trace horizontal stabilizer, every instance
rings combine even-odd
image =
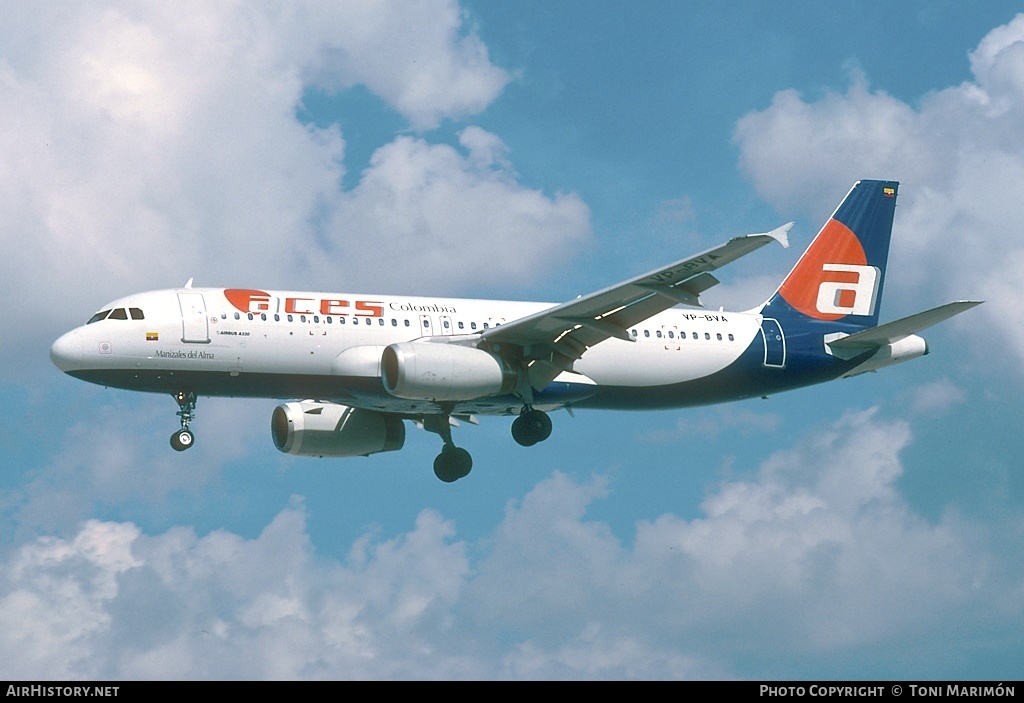
[[[957,301],[847,336],[831,340],[825,339],[832,351],[843,350],[858,353],[880,346],[894,343],[974,307],[984,301]]]

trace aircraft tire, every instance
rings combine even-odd
[[[515,419],[512,424],[511,431],[512,436],[515,442],[521,446],[528,447],[536,443],[531,436],[527,423],[523,420],[523,415]]]
[[[512,424],[512,435],[515,441],[522,446],[532,446],[547,439],[552,433],[552,423],[548,414],[543,411],[531,409],[521,414]]]
[[[170,443],[173,449],[180,452],[190,448],[194,443],[194,435],[189,429],[182,429],[172,434],[170,439]]]
[[[451,445],[446,445],[434,461],[434,471],[437,478],[446,483],[451,483],[469,474],[472,468],[472,458],[467,450]]]

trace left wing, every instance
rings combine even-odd
[[[680,303],[700,306],[699,294],[720,282],[710,272],[775,240],[788,247],[787,233],[794,224],[790,222],[770,232],[736,237],[722,245],[599,291],[482,332],[480,346],[490,345],[496,352],[509,344],[521,350],[523,362],[528,364],[530,387],[541,390],[560,373],[572,370],[573,363],[589,348],[611,337],[633,342],[627,331],[630,327]]]

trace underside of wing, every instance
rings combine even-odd
[[[773,241],[788,245],[787,233],[794,223],[789,223],[770,232],[736,237],[722,245],[607,288],[484,332],[480,343],[508,357],[508,346],[516,351],[517,362],[527,364],[529,384],[535,390],[543,388],[560,373],[568,371],[587,349],[607,339],[614,338],[630,341],[629,328],[663,311],[679,304],[701,306],[699,295],[719,282],[711,272]]]

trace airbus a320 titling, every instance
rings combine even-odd
[[[746,235],[610,287],[561,304],[403,296],[191,287],[140,293],[106,304],[86,324],[61,336],[51,347],[52,362],[71,376],[108,387],[173,395],[181,424],[169,443],[180,452],[191,447],[197,396],[221,396],[287,399],[271,413],[271,435],[278,450],[296,455],[322,457],[366,456],[403,448],[407,420],[441,437],[443,446],[433,465],[437,477],[449,483],[469,474],[472,456],[453,442],[452,427],[481,415],[512,416],[512,438],[526,447],[547,439],[552,432],[551,412],[560,409],[644,410],[698,406],[762,396],[876,370],[924,355],[929,347],[917,332],[979,304],[980,300],[954,302],[882,325],[878,321],[898,189],[896,181],[863,180],[856,183],[767,302],[744,312],[709,312],[701,308],[700,295],[720,281],[711,272],[773,241],[786,245],[790,223],[766,233]]]

